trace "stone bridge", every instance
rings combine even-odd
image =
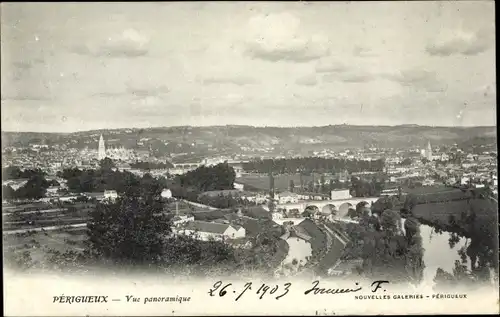
[[[300,201],[296,203],[278,204],[275,208],[287,211],[298,209],[300,213],[304,211],[308,208],[319,209],[317,210],[322,211],[328,208],[331,210],[335,210],[342,214],[346,215],[350,208],[355,208],[359,203],[364,202],[369,206],[370,206],[381,197],[356,197],[352,198],[341,199],[331,200],[316,200]]]

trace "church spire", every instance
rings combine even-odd
[[[98,160],[102,160],[106,157],[106,153],[105,144],[102,134],[101,134],[99,139],[98,152]]]

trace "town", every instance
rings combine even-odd
[[[422,147],[394,149],[374,148],[334,151],[314,151],[311,156],[302,157],[297,155],[272,157],[232,155],[217,155],[200,158],[188,153],[163,156],[156,154],[151,143],[147,151],[108,146],[113,135],[93,134],[83,150],[35,139],[28,147],[7,146],[3,150],[3,191],[4,243],[16,263],[23,260],[43,262],[48,253],[53,255],[85,250],[87,243],[87,228],[96,207],[116,204],[127,191],[127,185],[117,178],[131,176],[138,178],[142,188],[147,180],[160,186],[157,192],[162,207],[156,211],[166,216],[170,232],[167,236],[187,237],[201,242],[218,241],[236,250],[254,251],[257,257],[265,256],[273,274],[286,276],[312,273],[328,276],[348,276],[363,268],[363,257],[353,255],[356,243],[353,239],[353,233],[366,216],[380,217],[387,208],[404,210],[409,197],[442,194],[459,197],[450,200],[463,200],[468,190],[486,191],[489,200],[497,201],[497,151],[490,145],[471,149],[459,147],[456,143],[447,146],[433,145],[429,141]],[[271,250],[260,245],[263,235],[270,240]],[[433,222],[424,216],[419,222]]]

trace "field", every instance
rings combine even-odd
[[[237,178],[235,182],[250,186],[260,190],[268,191],[270,186],[270,180],[268,175],[256,174],[247,174]],[[275,191],[284,191],[289,190],[290,180],[294,181],[295,186],[300,186],[300,174],[291,174],[287,175],[278,175],[274,176]],[[303,175],[302,177],[304,185],[308,185],[306,184],[313,179],[312,176]]]
[[[10,252],[19,253],[25,251],[29,251],[31,256],[34,261],[44,261],[48,250],[52,249],[58,251],[63,252],[72,250],[77,251],[83,251],[87,237],[85,228],[77,228],[40,232],[29,232],[18,234],[3,235],[4,250],[7,258]]]
[[[496,231],[494,228],[498,222],[497,204],[491,200],[485,199],[472,199],[469,201],[465,200],[417,205],[412,210],[414,216],[418,219],[428,222],[446,225],[449,225],[449,220],[451,215],[458,219],[459,219],[462,211],[468,212],[472,210],[475,212],[477,218],[476,223],[484,225],[487,224],[491,227],[492,231]]]
[[[85,227],[67,227],[70,225],[85,225],[89,212],[93,206],[92,204],[79,203],[56,206],[47,204],[36,204],[13,206],[4,206],[2,215],[3,221],[3,240],[5,253],[6,257],[19,255],[28,250],[33,261],[43,262],[49,250],[64,252],[69,250],[82,251],[85,245],[84,244],[87,239]],[[56,230],[49,230],[50,227],[56,227]],[[48,229],[40,232],[41,228],[46,228]]]

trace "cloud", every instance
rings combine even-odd
[[[369,82],[376,79],[379,76],[361,69],[354,68],[350,69],[347,69],[340,72],[334,72],[326,73],[322,77],[323,82],[334,82],[357,83],[362,83]]]
[[[296,82],[298,85],[309,86],[313,86],[317,85],[317,80],[315,75],[308,75],[310,76],[305,76],[300,78],[296,80]]]
[[[367,57],[374,56],[374,55],[371,49],[361,46],[357,45],[353,50],[353,54],[356,56],[361,57]]]
[[[163,85],[159,85],[147,87],[143,86],[136,86],[128,84],[125,89],[120,91],[116,91],[100,92],[94,95],[95,96],[105,98],[110,98],[131,97],[135,99],[160,98],[170,92],[170,90],[167,86]]]
[[[423,89],[429,92],[441,92],[447,89],[447,86],[438,80],[436,73],[430,71],[418,69],[407,69],[397,73],[389,74],[384,75],[384,78],[397,82],[403,86],[412,87],[419,89]]]
[[[304,34],[300,27],[300,20],[292,14],[287,13],[258,15],[250,19],[247,33],[248,37],[245,43],[244,53],[254,59],[259,59],[272,62],[283,61],[301,63],[311,61],[329,55],[328,40],[326,37],[318,34],[312,36]]]
[[[140,98],[147,97],[159,97],[163,95],[167,94],[171,91],[170,90],[167,86],[163,85],[147,88],[141,87],[136,87],[128,86],[127,89],[127,93],[128,93],[135,96]]]
[[[143,56],[148,54],[148,50],[149,38],[141,34],[137,31],[133,29],[127,29],[118,36],[111,37],[97,44],[92,44],[88,43],[85,45],[81,45],[74,47],[73,51],[78,54],[84,55],[88,55],[96,57],[126,57],[130,58]]]
[[[344,72],[348,70],[349,68],[348,66],[344,64],[337,61],[319,61],[316,66],[314,70],[318,73],[331,73]]]
[[[255,84],[259,81],[249,77],[237,76],[232,77],[230,76],[220,76],[222,77],[217,77],[207,78],[201,79],[204,85],[223,84],[231,84],[241,86]]]
[[[6,95],[2,94],[1,99],[3,101],[46,101],[51,100],[53,99],[47,96],[36,95],[28,94],[7,95]]]
[[[494,45],[494,34],[488,29],[482,29],[476,32],[465,32],[461,31],[445,34],[441,34],[441,36],[433,41],[434,42],[428,44],[425,49],[427,53],[433,56],[447,56],[460,54],[468,56],[480,54],[480,53],[484,52]]]
[[[13,66],[18,69],[24,70],[28,70],[32,68],[36,65],[40,64],[44,64],[44,59],[40,58],[34,58],[29,60],[23,61],[16,61],[12,63]]]

